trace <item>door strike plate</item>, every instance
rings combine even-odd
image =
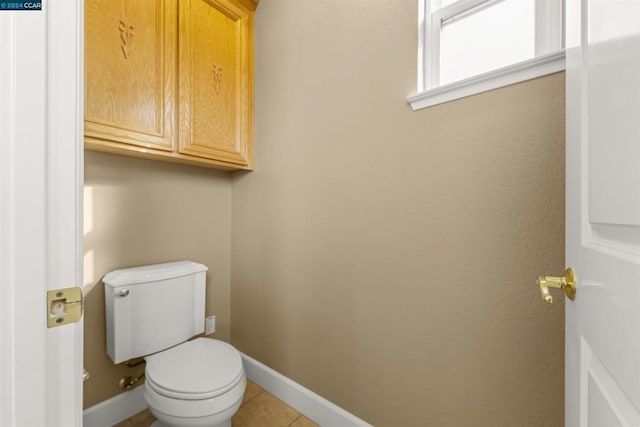
[[[51,290],[47,291],[47,327],[50,328],[76,322],[80,320],[83,310],[83,293],[81,288],[76,287]]]

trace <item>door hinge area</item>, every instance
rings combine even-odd
[[[83,311],[83,293],[81,287],[72,287],[68,288],[51,290],[47,291],[47,327],[50,328],[76,322],[81,319]]]

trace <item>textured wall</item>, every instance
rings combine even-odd
[[[118,380],[125,375],[138,376],[145,367],[128,368],[123,365],[114,365],[106,353],[106,348],[103,276],[112,269],[185,259],[208,265],[206,315],[217,315],[217,332],[214,337],[228,341],[230,332],[230,250],[231,216],[231,182],[228,174],[207,169],[163,163],[85,151],[85,342],[85,367],[91,374],[91,379],[84,384],[84,407],[92,406],[119,393]]]
[[[548,426],[563,425],[563,303],[545,307],[534,282],[537,274],[560,274],[564,267],[564,73],[557,74],[412,113],[405,97],[415,92],[418,6],[416,0],[263,0],[256,14],[255,171],[233,176],[232,292],[232,343],[246,353],[377,426]]]

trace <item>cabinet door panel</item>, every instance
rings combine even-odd
[[[175,0],[85,0],[85,45],[91,48],[85,50],[85,135],[87,141],[110,141],[169,151],[174,148],[175,110],[175,79],[177,8]]]
[[[179,52],[179,153],[213,159],[250,167],[251,157],[252,120],[253,38],[253,13],[237,2],[225,0],[180,0],[179,25],[180,33]]]

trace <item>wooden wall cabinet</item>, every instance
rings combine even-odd
[[[230,170],[252,169],[253,58],[253,18],[257,0],[86,0],[85,9],[85,148],[92,150]]]
[[[175,95],[176,91],[176,31],[165,30],[175,26],[177,12],[171,0],[144,1],[104,0],[87,0],[85,4],[85,138],[88,147],[93,148],[94,143],[110,143],[113,148],[119,145],[151,149],[163,152],[172,152],[175,143],[176,131]]]

